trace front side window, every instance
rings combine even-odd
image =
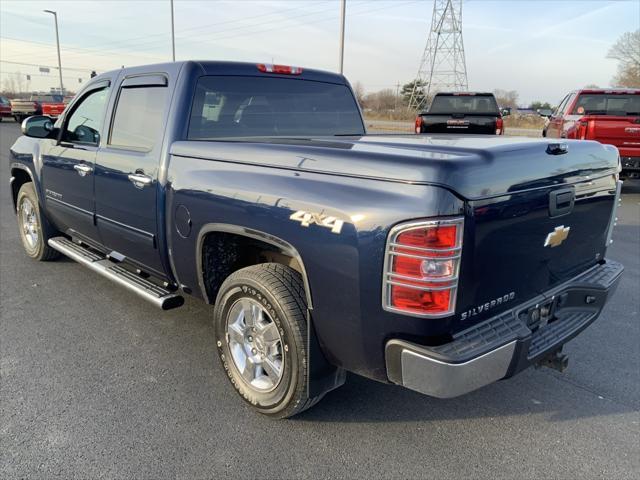
[[[65,123],[62,140],[73,143],[77,143],[91,145],[98,145],[100,140],[100,133],[103,123],[104,115],[109,93],[108,87],[90,92],[76,105]]]
[[[193,103],[188,134],[190,140],[210,140],[220,138],[292,136],[314,136],[363,135],[364,130],[357,104],[349,88],[345,85],[297,79],[256,77],[250,76],[206,76],[199,79]]]
[[[562,111],[563,116],[564,115],[568,115],[569,114],[569,110],[575,98],[575,93],[571,93]]]
[[[561,115],[564,109],[569,98],[569,95],[566,95],[560,103],[556,110],[554,114],[554,116],[557,116]]]
[[[136,150],[148,151],[152,150],[162,131],[163,117],[167,92],[167,88],[162,86],[137,86],[133,87],[123,87],[120,92],[113,122],[109,144],[118,147]]]

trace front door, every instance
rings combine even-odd
[[[163,272],[157,237],[157,182],[165,120],[169,97],[166,77],[162,75],[126,77],[120,86],[116,102],[109,137],[97,155],[95,174],[96,218],[103,245],[147,271]]]
[[[566,95],[562,100],[549,120],[549,123],[546,130],[546,136],[550,138],[559,138],[563,121],[562,116],[564,108],[570,95]]]
[[[62,122],[60,138],[42,142],[42,184],[44,188],[47,213],[59,229],[73,235],[98,242],[98,234],[94,219],[94,177],[95,161],[101,134],[105,111],[109,95],[109,82],[99,82],[87,91],[74,103]]]

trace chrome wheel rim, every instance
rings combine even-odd
[[[226,338],[234,365],[240,374],[243,381],[251,388],[262,393],[269,392],[276,388],[283,376],[284,368],[283,342],[278,327],[263,307],[255,300],[248,298],[243,298],[236,301],[230,309],[227,318],[227,329]]]
[[[39,240],[39,228],[36,208],[35,207],[29,198],[24,198],[20,206],[20,214],[22,229],[26,243],[29,249],[33,249],[37,248]]]

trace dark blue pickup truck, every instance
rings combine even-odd
[[[92,78],[55,123],[45,116],[30,117],[21,124],[24,135],[11,147],[11,185],[22,242],[28,257],[48,261],[62,253],[166,310],[181,306],[186,293],[211,304],[217,349],[226,374],[240,396],[260,412],[280,419],[298,413],[344,382],[347,371],[442,398],[458,396],[541,363],[560,369],[567,363],[561,347],[596,319],[620,279],[623,266],[604,257],[612,234],[619,193],[619,156],[615,148],[594,142],[466,136],[367,135],[354,94],[343,75],[285,66],[223,62],[182,62],[117,70]]]

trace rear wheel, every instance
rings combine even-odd
[[[48,245],[48,240],[53,236],[46,221],[42,215],[33,183],[28,182],[21,187],[18,193],[16,205],[17,205],[17,219],[20,236],[23,247],[27,255],[32,258],[41,261],[47,261],[59,257],[59,253]]]
[[[214,315],[214,324],[219,357],[229,379],[240,396],[260,413],[277,418],[286,418],[301,412],[319,401],[321,397],[309,398],[307,394],[308,356],[306,337],[306,304],[301,276],[297,271],[279,264],[267,263],[249,267],[236,271],[225,280],[218,293]]]

